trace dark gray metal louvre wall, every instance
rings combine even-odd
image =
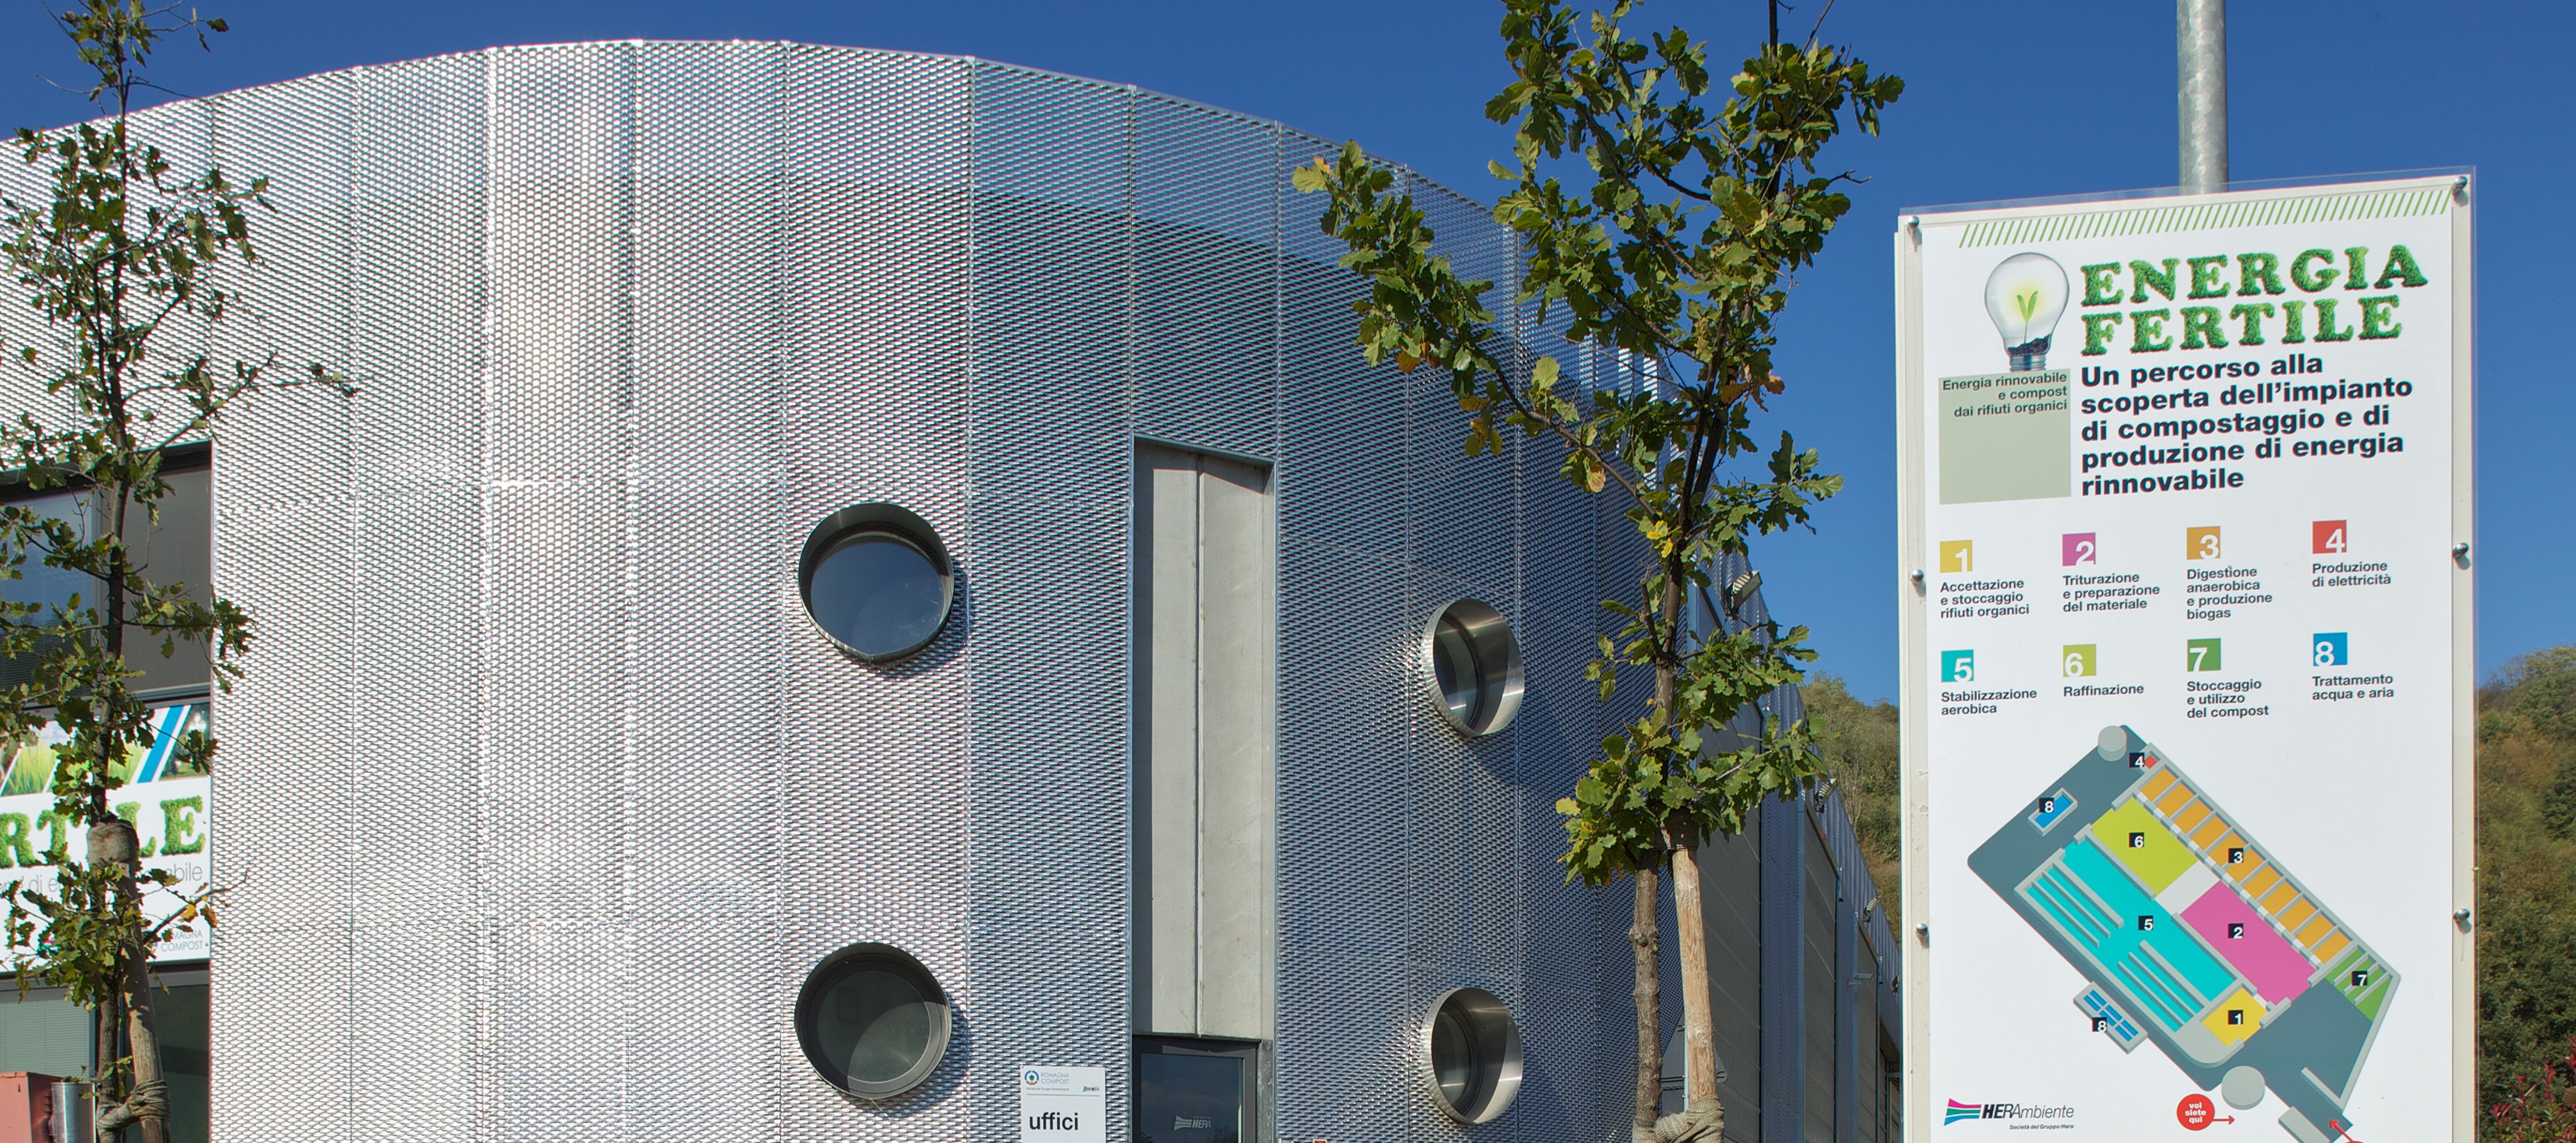
[[[1465,458],[1443,380],[1361,367],[1348,343],[1350,283],[1286,172],[1333,145],[1262,122],[1121,87],[964,59],[776,44],[612,43],[480,52],[317,77],[175,106],[152,116],[164,136],[278,185],[253,326],[228,351],[321,359],[361,379],[359,399],[280,393],[247,406],[219,448],[217,577],[262,623],[250,681],[219,701],[220,877],[241,883],[213,965],[219,1139],[998,1139],[1013,1136],[1020,1065],[1108,1064],[1111,1138],[1128,1133],[1128,565],[1131,444],[1138,437],[1271,459],[1281,524],[1278,1138],[1462,1140],[1431,1108],[1415,1054],[1429,1000],[1461,984],[1494,990],[1522,1019],[1531,1078],[1498,1129],[1516,1138],[1586,1140],[1620,1135],[1627,1090],[1626,897],[1564,886],[1553,804],[1597,741],[1602,710],[1578,680],[1597,623],[1595,570],[1622,523],[1555,477],[1553,457]],[[865,499],[899,500],[939,526],[959,561],[958,611],[931,649],[884,669],[843,660],[810,630],[794,592],[793,556],[815,518]],[[810,1074],[785,1023],[796,987],[817,956],[858,938],[907,946],[952,990],[959,1022],[947,1063],[920,1091],[881,1106],[838,1097]],[[1521,631],[1534,691],[1513,729],[1464,741],[1429,706],[1417,643],[1428,611],[1463,594],[1495,603]],[[1479,206],[1417,182],[1464,272],[1508,282],[1513,251]]]

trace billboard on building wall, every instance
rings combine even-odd
[[[1951,1140],[2041,1128],[2080,1138],[2411,1139],[2469,1137],[2469,842],[2469,183],[2450,174],[2294,188],[1921,211],[1899,225],[1899,439],[1904,480],[1908,1118],[1912,1138]]]
[[[149,886],[144,898],[144,913],[156,923],[174,916],[191,896],[202,893],[211,880],[211,821],[210,780],[203,772],[184,773],[175,764],[174,748],[184,734],[208,730],[208,705],[197,703],[162,708],[155,715],[155,741],[151,749],[132,752],[127,784],[116,791],[113,809],[135,824],[145,868],[165,871],[177,882],[173,887]],[[56,883],[48,852],[58,847],[78,856],[86,843],[83,832],[56,816],[49,788],[56,767],[55,747],[68,738],[50,724],[31,741],[0,747],[0,887],[16,881],[23,889],[50,896]],[[171,939],[157,947],[155,961],[205,960],[209,954],[210,929],[197,922],[182,929],[173,925]],[[0,947],[0,960],[31,950]]]

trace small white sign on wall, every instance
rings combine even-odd
[[[1105,1069],[1100,1067],[1058,1067],[1030,1066],[1020,1069],[1021,1143],[1105,1143]]]

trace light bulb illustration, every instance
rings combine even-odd
[[[2061,266],[2048,256],[2027,251],[2004,259],[1989,276],[1984,303],[2005,344],[2011,372],[2043,370],[2051,337],[2068,301],[2068,280]]]

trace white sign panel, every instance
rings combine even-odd
[[[113,794],[112,810],[135,824],[145,869],[166,871],[176,882],[175,888],[147,885],[143,900],[143,914],[157,923],[171,917],[210,884],[211,780],[203,774],[175,775],[176,748],[183,735],[206,730],[208,707],[202,703],[164,708],[155,714],[155,744],[148,750],[137,750],[129,762],[128,783]],[[57,848],[77,856],[85,852],[86,834],[53,813],[54,799],[48,791],[57,764],[54,749],[68,739],[50,724],[34,741],[0,751],[0,888],[15,882],[24,890],[51,897],[56,890],[55,869],[46,856]],[[156,947],[154,961],[205,960],[209,955],[211,929],[201,921],[171,928],[172,938]],[[0,947],[0,957],[33,950]]]
[[[2452,913],[2467,903],[2468,570],[2468,234],[2466,182],[2445,178],[1920,214],[1900,230],[1900,401],[1905,480],[1907,807],[1908,1034],[1911,1137],[1957,1143],[2039,1128],[2077,1139],[2291,1138],[2295,1140],[2468,1138],[2467,935]]]
[[[1033,1066],[1020,1069],[1021,1143],[1105,1143],[1105,1069],[1100,1067],[1055,1067]]]

